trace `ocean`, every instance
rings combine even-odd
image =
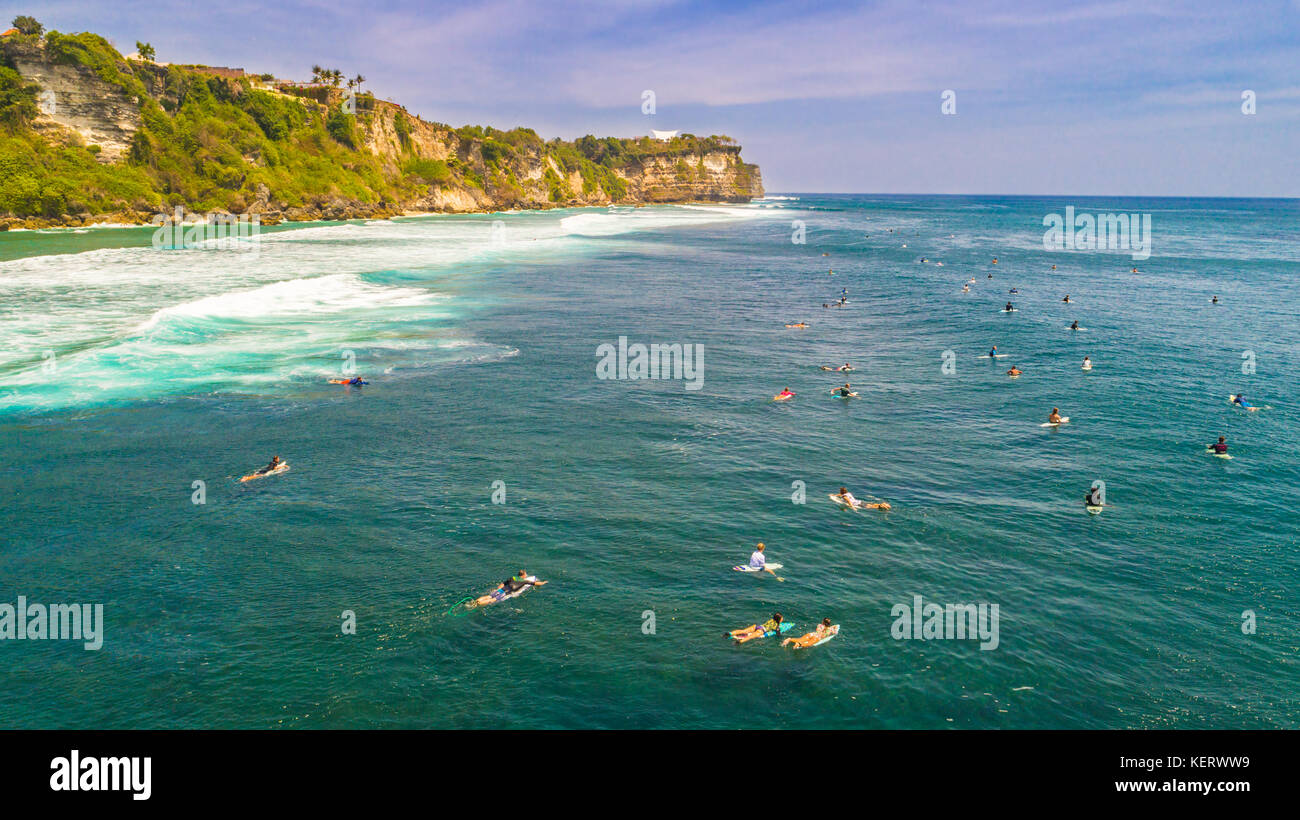
[[[79,640],[0,640],[0,726],[8,728],[1300,728],[1300,521],[1300,330],[1300,202],[1293,200],[977,197],[788,194],[745,205],[669,206],[428,217],[268,229],[252,249],[153,250],[150,228],[0,233],[0,602],[103,604],[103,648],[88,651]],[[1150,259],[1126,250],[1046,250],[1044,217],[1074,211],[1150,215]],[[602,378],[600,349],[623,345],[691,345],[696,378]],[[947,633],[899,634],[919,595],[924,604],[997,606],[996,642]],[[722,635],[779,611],[802,633],[826,617],[842,627],[834,641],[797,652],[770,638],[737,645]],[[470,612],[457,604],[524,568],[550,583],[526,595]],[[783,579],[732,570],[761,540]],[[841,485],[892,510],[845,512],[827,497]],[[240,483],[275,454],[291,465],[286,474]],[[1090,516],[1082,497],[1099,480],[1110,508]],[[370,381],[363,389],[325,383],[355,373]],[[1224,434],[1232,460],[1204,452]],[[1231,406],[1228,396],[1244,392],[1257,413]],[[1055,406],[1071,423],[1041,427]],[[858,399],[829,394],[847,380]]]

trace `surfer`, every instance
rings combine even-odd
[[[995,344],[987,355],[990,358],[997,358],[997,347]]]
[[[1207,446],[1207,449],[1211,450],[1217,454],[1227,454],[1228,450],[1228,447],[1226,443],[1226,437],[1221,435],[1218,439],[1217,443]]]
[[[264,475],[269,473],[281,466],[282,462],[281,458],[275,454],[267,466],[259,470],[254,474],[259,475]]]
[[[1089,489],[1085,496],[1085,503],[1087,506],[1100,507],[1104,506],[1103,501],[1102,491],[1100,486],[1094,486]]]
[[[1076,321],[1075,319],[1069,329],[1072,330],[1076,330],[1074,331],[1080,330],[1077,319]]]
[[[857,499],[844,487],[840,487],[838,493],[835,498],[854,509],[875,509],[889,511],[891,507],[888,502],[864,502]]]
[[[1058,424],[1062,422],[1062,418],[1059,413],[1059,408],[1054,407],[1049,416],[1048,422],[1052,424]]]
[[[730,631],[726,635],[734,639],[739,643],[762,637],[768,632],[779,632],[784,617],[779,613],[773,613],[770,619],[761,625],[753,624],[747,627]]]
[[[852,397],[853,394],[849,383],[845,383],[843,387],[834,389],[832,392],[841,397]]]
[[[795,393],[789,390],[787,386],[781,393],[777,394],[773,399],[777,401],[786,400],[795,396]]]
[[[1244,394],[1239,394],[1233,397],[1233,403],[1245,409],[1252,411],[1260,410],[1260,408],[1248,404],[1245,399]]]
[[[1068,303],[1071,301],[1069,296],[1067,293],[1062,300],[1063,302]]]
[[[1012,302],[1008,301],[1005,308],[1004,307],[1004,312],[1011,312],[1016,309],[1014,309]]]
[[[1017,377],[1022,374],[1022,371],[1013,365],[1006,373],[1009,377]]]
[[[785,646],[793,642],[797,648],[805,648],[814,644],[826,637],[828,632],[833,635],[831,619],[825,618],[817,626],[814,632],[808,633],[798,638],[787,638],[781,641],[781,646]]]
[[[368,382],[364,381],[361,377],[357,376],[349,379],[330,379],[328,383],[340,385],[351,385],[360,386],[368,384]]]
[[[766,561],[764,553],[765,547],[764,543],[761,542],[756,545],[755,550],[750,557],[748,566],[756,570],[766,568]]]
[[[476,599],[474,604],[481,606],[492,604],[518,592],[528,586],[540,586],[547,583],[527,574],[525,570],[521,569],[516,576],[513,576],[502,582],[491,592]]]
[[[1082,365],[1082,369],[1086,371],[1092,369],[1092,363],[1089,356],[1085,356]]]
[[[1211,300],[1212,304],[1216,304],[1216,305],[1220,302],[1216,294]]]

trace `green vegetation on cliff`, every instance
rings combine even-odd
[[[628,198],[628,184],[619,173],[657,157],[740,149],[729,138],[682,135],[670,141],[584,137],[574,142],[543,141],[532,129],[501,130],[471,125],[458,129],[417,120],[398,107],[363,94],[345,95],[335,87],[282,85],[273,91],[262,78],[231,76],[199,66],[161,66],[145,60],[126,60],[102,37],[89,33],[70,35],[52,31],[43,36],[17,34],[0,41],[0,214],[29,218],[118,213],[141,215],[181,205],[196,212],[266,210],[268,199],[287,211],[341,201],[369,208],[375,213],[393,213],[439,189],[461,193],[470,200],[510,207],[544,198],[557,205],[603,197],[616,202]],[[140,123],[121,162],[100,162],[98,145],[86,145],[75,133],[39,121],[39,89],[15,70],[22,60],[77,68],[120,90],[128,106],[138,108]],[[360,75],[348,87],[359,87]]]

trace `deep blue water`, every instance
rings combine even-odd
[[[0,370],[0,601],[103,602],[107,636],[99,652],[70,641],[0,641],[0,727],[348,727],[1248,728],[1300,726],[1300,642],[1299,407],[1300,205],[1296,201],[796,195],[747,207],[563,211],[305,227],[272,235],[253,258],[232,250],[151,251],[146,231],[0,235]],[[1043,218],[1070,205],[1080,212],[1151,214],[1155,247],[1143,262],[1122,251],[1045,251]],[[999,605],[999,646],[984,652],[975,640],[894,640],[892,608],[917,596],[938,603]],[[628,342],[703,345],[703,384],[597,379],[598,346]],[[736,647],[720,635],[777,610],[803,628],[830,616],[843,632],[826,645],[798,653],[767,639]],[[523,566],[551,583],[518,599],[458,616],[447,609]],[[845,513],[826,498],[841,485],[893,504],[891,512]],[[785,581],[733,572],[761,540]],[[372,384],[360,391],[324,384],[350,360]],[[284,476],[238,483],[275,453],[292,465]],[[817,368],[850,361],[856,400],[828,394],[844,377]],[[1081,496],[1100,478],[1112,508],[1089,516]],[[1218,435],[1228,436],[1232,461],[1203,453]],[[1250,414],[1227,403],[1236,391],[1268,409]],[[343,610],[357,613],[357,635],[341,633]],[[1040,428],[1055,405],[1071,424]],[[206,504],[192,504],[193,481],[206,482]],[[805,224],[806,244],[791,243],[795,219]],[[1009,358],[979,361],[994,343]],[[846,307],[822,308],[845,288]]]

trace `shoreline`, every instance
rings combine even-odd
[[[294,220],[279,218],[275,221],[259,221],[265,227],[309,225],[313,222],[330,222],[389,221],[405,218],[445,216],[485,216],[489,214],[512,214],[562,210],[581,211],[606,211],[611,208],[646,208],[656,205],[750,205],[763,197],[741,200],[715,199],[698,199],[652,203],[611,203],[600,205],[548,205],[536,208],[487,209],[468,211],[412,211],[359,214],[338,217],[316,216]],[[149,213],[147,221],[138,213],[134,214],[141,221],[131,222],[121,221],[126,214],[118,213],[108,214],[108,220],[103,222],[80,221],[68,222],[79,218],[66,213],[64,217],[31,217],[27,218],[9,217],[8,221],[0,222],[0,234],[44,233],[49,231],[108,230],[135,229],[135,227],[154,227],[152,220],[160,214],[167,216],[166,212]],[[260,212],[252,212],[247,216],[260,216]],[[182,225],[195,225],[201,222],[187,222]]]
[[[389,221],[394,219],[436,216],[508,214],[567,209],[578,209],[639,208],[659,205],[688,206],[747,205],[766,197],[751,197],[744,199],[710,199],[652,202],[591,204],[583,205],[549,204],[538,207],[499,209],[439,210],[404,210],[399,212],[386,209],[377,209],[371,212],[352,210],[338,216],[314,215],[301,218],[272,217],[270,221],[263,219],[258,222],[263,226],[303,225],[316,222]],[[152,220],[159,215],[170,215],[168,211],[127,213],[119,212],[95,216],[61,215],[57,217],[0,217],[0,233],[146,228],[154,226]],[[261,216],[263,212],[248,212],[249,216]],[[104,222],[93,221],[104,216]],[[211,213],[227,213],[222,210]]]

